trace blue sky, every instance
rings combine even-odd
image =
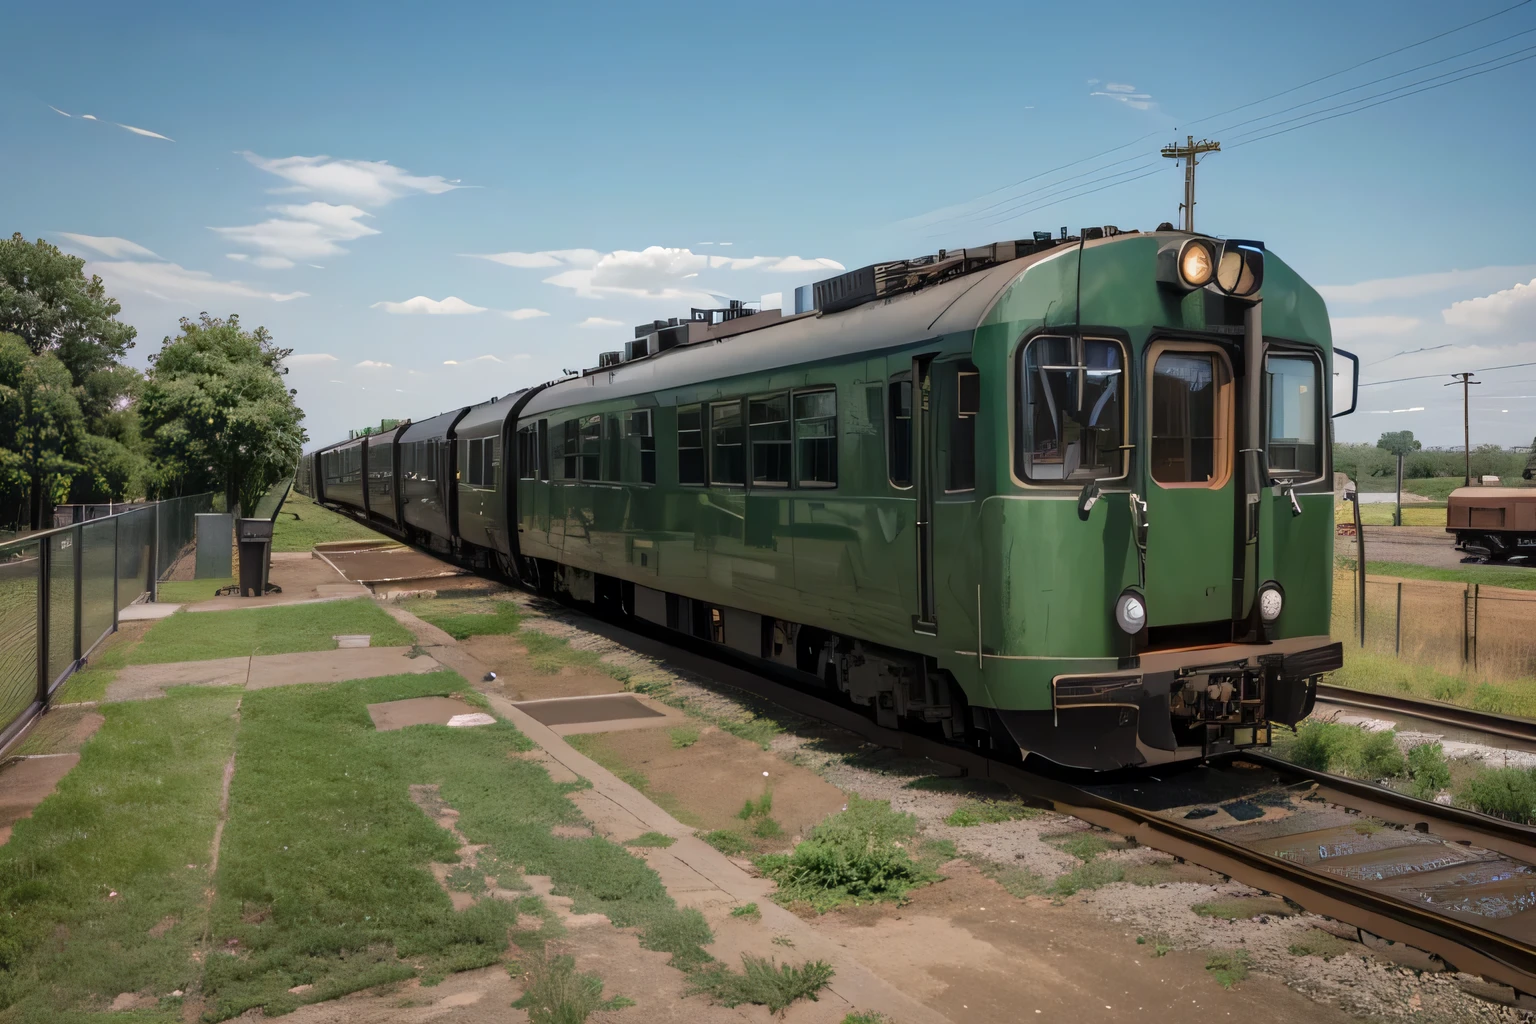
[[[1536,362],[1536,209],[1531,198],[1536,59],[1447,84],[1445,78],[1536,55],[1536,2],[1482,1],[1461,7],[1423,2],[1265,5],[1128,3],[487,5],[34,5],[7,14],[8,68],[0,93],[0,136],[11,140],[0,176],[0,229],[49,239],[89,259],[140,333],[133,360],[141,366],[183,315],[238,313],[296,351],[291,376],[317,442],[386,416],[422,416],[585,366],[632,335],[631,325],[729,296],[754,300],[868,262],[1091,223],[1147,229],[1176,218],[1183,174],[1156,149],[1191,132],[1225,144],[1200,167],[1198,229],[1263,240],[1325,293],[1339,343],[1365,357],[1367,381]],[[1461,409],[1438,379],[1366,388],[1360,415],[1338,421],[1341,439],[1373,439],[1384,429],[1412,429],[1429,444],[1460,444]],[[1536,431],[1536,366],[1489,372],[1472,409],[1473,443],[1529,444]],[[1422,81],[1425,92],[1313,125],[1289,120]],[[1320,82],[1303,84],[1514,5],[1506,14]],[[1261,139],[1267,125],[1298,130]]]

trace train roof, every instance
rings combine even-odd
[[[526,416],[575,404],[650,393],[793,365],[836,359],[875,349],[895,348],[975,328],[1007,285],[1028,268],[1079,248],[1074,244],[1053,249],[835,313],[809,313],[786,318],[768,318],[763,327],[745,327],[726,336],[704,340],[560,381],[534,396],[521,415]]]

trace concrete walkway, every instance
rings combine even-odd
[[[521,730],[543,753],[540,759],[556,781],[574,781],[577,775],[590,781],[593,786],[570,797],[599,833],[619,843],[653,830],[677,839],[671,847],[644,849],[645,858],[678,904],[702,909],[755,902],[769,931],[790,938],[798,955],[826,960],[836,968],[836,976],[823,998],[834,997],[847,1003],[847,1011],[877,1011],[904,1024],[944,1024],[949,1019],[888,984],[843,948],[770,899],[774,883],[754,875],[697,837],[695,832],[594,761],[574,749],[554,729],[545,726],[498,693],[482,690],[494,710]],[[484,680],[487,669],[445,632],[395,605],[385,605],[386,612],[411,630],[436,659],[472,681]],[[731,963],[740,952],[765,952],[761,950],[723,950],[717,945],[713,954]]]
[[[125,666],[107,687],[104,702],[150,699],[165,696],[166,687],[187,685],[238,686],[251,690],[287,685],[336,682],[401,674],[420,674],[436,671],[443,667],[429,655],[410,657],[411,647],[371,647],[217,659],[189,662]]]

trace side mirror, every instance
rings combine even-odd
[[[1083,488],[1079,496],[1077,504],[1077,511],[1079,519],[1086,522],[1090,518],[1091,510],[1100,498],[1101,493],[1096,481],[1090,480]]]
[[[1146,548],[1148,534],[1147,503],[1136,494],[1132,492],[1129,497],[1135,540],[1138,548],[1144,552]]]
[[[1337,417],[1347,415],[1355,411],[1358,402],[1359,372],[1360,367],[1359,358],[1352,353],[1337,348],[1333,350],[1333,379],[1332,398],[1333,416]]]

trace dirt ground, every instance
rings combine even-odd
[[[549,698],[623,692],[623,685],[611,675],[601,671],[566,666],[552,673],[542,671],[528,663],[527,649],[511,635],[474,636],[460,643],[469,653],[496,672],[497,678],[491,689],[498,687],[504,696],[513,701],[541,700]]]

